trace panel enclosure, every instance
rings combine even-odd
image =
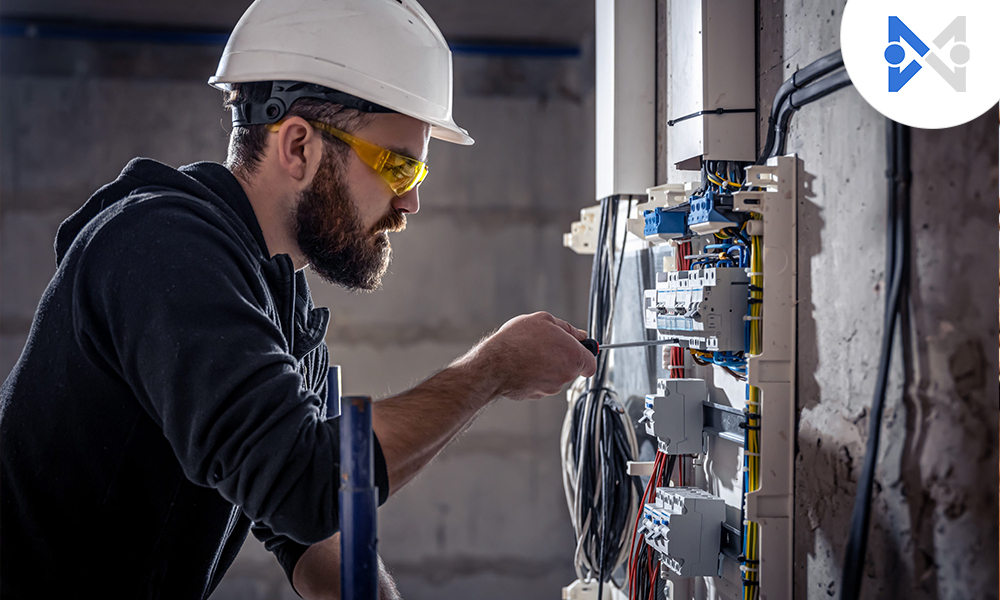
[[[668,32],[667,140],[669,161],[682,170],[700,170],[700,158],[711,160],[754,161],[756,148],[755,47],[755,25],[754,2],[717,0],[669,0]],[[750,111],[717,114],[717,109]],[[683,118],[703,111],[708,114]]]

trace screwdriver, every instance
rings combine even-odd
[[[581,344],[585,347],[596,357],[600,350],[631,347],[643,347],[675,344],[679,341],[675,339],[669,339],[646,341],[638,341],[599,345],[597,341],[591,338],[589,338],[581,341]]]

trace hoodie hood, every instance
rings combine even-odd
[[[89,198],[85,204],[60,225],[55,241],[56,264],[59,265],[79,234],[91,220],[108,207],[134,194],[151,192],[178,193],[193,196],[217,206],[243,222],[261,251],[261,258],[270,258],[261,229],[248,199],[238,180],[221,164],[210,162],[199,162],[176,169],[154,160],[146,158],[134,158],[126,166],[116,180],[102,187]]]

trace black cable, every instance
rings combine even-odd
[[[842,70],[822,80],[794,92],[785,103],[779,112],[775,128],[775,135],[776,145],[773,151],[764,159],[784,154],[787,135],[788,125],[792,115],[801,107],[820,99],[852,83],[846,70]],[[759,158],[758,164],[764,164]]]
[[[887,174],[892,180],[888,201],[888,212],[894,217],[887,244],[887,254],[892,257],[891,270],[886,275],[887,280],[892,279],[887,299],[880,361],[870,419],[869,433],[865,458],[853,508],[850,532],[845,554],[842,578],[841,600],[856,600],[860,592],[870,518],[872,493],[892,350],[896,322],[908,297],[909,243],[910,220],[909,205],[909,188],[911,177],[909,147],[910,132],[908,127],[888,120],[887,125]]]
[[[779,87],[771,106],[771,110],[768,120],[769,126],[766,140],[756,164],[763,164],[767,158],[774,156],[773,152],[778,134],[776,127],[779,121],[779,115],[787,100],[797,91],[824,76],[842,67],[843,63],[841,51],[839,50],[819,59],[797,71]]]
[[[621,417],[621,408],[607,384],[608,371],[607,352],[598,356],[597,372],[589,379],[586,391],[578,397],[574,404],[569,433],[575,472],[577,476],[575,511],[580,543],[590,575],[596,574],[602,586],[616,566],[616,560],[622,552],[623,537],[632,507],[633,488],[638,488],[636,479],[628,475],[625,469],[626,462],[633,459],[628,435]],[[611,318],[614,296],[619,285],[624,252],[616,256],[614,246],[618,223],[619,196],[612,196],[602,200],[596,252],[592,269],[588,313],[588,327],[593,337],[602,343]]]

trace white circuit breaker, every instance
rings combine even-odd
[[[646,290],[644,294],[645,328],[657,330],[666,337],[675,338],[684,346],[711,351],[743,351],[745,347],[745,319],[748,305],[749,277],[745,269],[728,267],[708,268],[657,274],[657,284],[655,290]]]
[[[656,395],[646,395],[645,408],[643,417],[646,433],[657,437],[659,450],[667,454],[697,454],[702,452],[702,436],[704,420],[703,407],[708,395],[706,382],[701,379],[665,379],[661,388]]]
[[[644,505],[640,532],[644,534],[646,543],[660,554],[661,562],[681,577],[713,576],[718,574],[722,527],[725,518],[726,508],[724,500],[698,488],[685,487],[656,488],[655,502]]]

